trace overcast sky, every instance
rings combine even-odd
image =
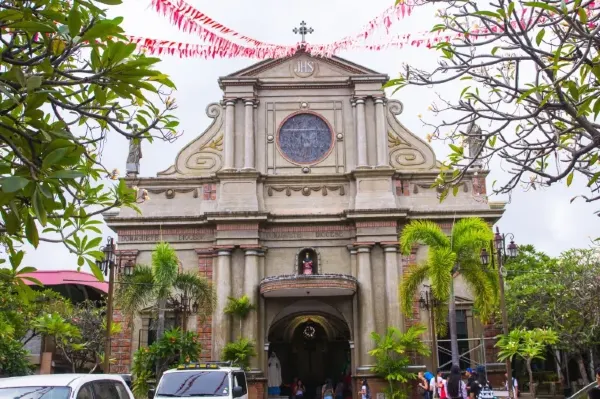
[[[327,43],[351,34],[358,33],[365,24],[391,4],[394,0],[304,0],[296,1],[264,0],[244,1],[238,0],[220,1],[188,0],[199,9],[225,25],[258,40],[293,45],[298,39],[291,31],[303,20],[316,31],[307,40],[317,43]],[[547,189],[528,192],[516,191],[507,206],[507,210],[499,225],[503,232],[513,232],[518,244],[531,244],[552,255],[573,247],[588,247],[591,237],[600,237],[599,220],[593,213],[600,204],[568,203],[578,189],[584,189],[584,183],[576,178],[569,189],[562,183]],[[257,61],[246,59],[182,59],[166,56],[159,69],[171,76],[178,88],[175,96],[179,107],[176,111],[185,134],[174,144],[156,142],[152,145],[144,144],[141,165],[141,176],[154,176],[172,164],[177,153],[184,145],[202,133],[211,121],[205,114],[206,104],[221,100],[222,94],[216,81],[219,77],[250,65]],[[125,4],[113,8],[111,14],[124,16],[126,32],[132,35],[188,42],[199,42],[196,38],[180,32],[165,19],[148,7],[149,0],[124,0]],[[402,62],[426,68],[435,64],[438,54],[425,48],[407,48],[376,52],[348,51],[338,55],[395,78]],[[436,119],[426,108],[437,98],[437,91],[448,98],[457,98],[463,85],[455,85],[439,89],[407,88],[393,95],[404,103],[404,111],[400,118],[401,122],[423,139],[428,132],[416,115],[422,114],[428,122]],[[29,248],[24,262],[40,269],[76,269],[75,259],[59,244],[41,244],[37,251]],[[104,150],[103,159],[106,166],[124,171],[128,148],[126,140],[113,134],[109,138]],[[396,33],[428,30],[434,23],[435,7],[427,7],[396,23]],[[441,160],[447,153],[445,145],[434,142],[433,146]],[[488,179],[488,187],[494,179],[502,180],[502,171],[498,167]],[[502,197],[494,197],[490,200],[509,200]],[[105,235],[115,234],[104,227]]]

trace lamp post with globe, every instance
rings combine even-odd
[[[502,326],[504,335],[508,335],[508,330],[509,326],[505,298],[504,278],[506,274],[504,264],[507,259],[516,257],[518,253],[518,248],[514,241],[514,235],[511,233],[505,234],[501,234],[498,227],[496,227],[496,232],[493,239],[490,243],[490,250],[489,252],[483,247],[480,254],[481,262],[485,267],[491,262],[491,267],[494,268],[494,258],[496,258],[498,264],[497,266],[500,290],[500,302],[502,317]],[[514,386],[512,380],[512,367],[510,359],[506,359],[507,384],[507,388],[509,393],[509,397],[514,398]],[[507,238],[510,240],[508,245],[506,245]]]

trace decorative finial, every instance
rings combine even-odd
[[[302,35],[301,36],[301,43],[306,43],[305,37],[307,34],[311,34],[314,32],[313,28],[307,28],[306,25],[305,21],[302,21],[299,28],[295,28],[293,29],[293,33]]]

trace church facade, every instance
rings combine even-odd
[[[154,177],[128,176],[127,183],[149,193],[150,200],[141,204],[142,216],[128,209],[104,216],[109,226],[118,234],[119,256],[126,261],[149,265],[152,249],[158,240],[168,241],[176,248],[183,270],[195,270],[213,281],[217,296],[216,310],[208,320],[189,318],[188,328],[201,334],[204,360],[218,360],[224,345],[238,337],[239,325],[223,312],[228,297],[248,296],[256,307],[242,323],[242,334],[256,343],[258,356],[251,360],[251,397],[267,396],[269,358],[276,357],[281,366],[281,379],[284,384],[299,376],[309,387],[344,374],[372,378],[371,332],[383,333],[389,325],[403,329],[418,321],[429,326],[429,314],[423,300],[415,297],[414,314],[409,318],[400,314],[398,284],[408,266],[426,256],[426,248],[415,248],[410,255],[399,254],[398,237],[404,225],[415,219],[433,220],[447,230],[456,218],[479,216],[494,224],[503,214],[503,205],[487,202],[484,170],[469,174],[457,194],[440,203],[436,189],[431,187],[440,166],[431,147],[401,124],[402,102],[388,99],[382,87],[389,77],[340,58],[314,58],[301,52],[290,58],[263,61],[218,80],[223,93],[222,101],[208,105],[206,112],[213,120],[207,130],[183,148],[169,168]],[[127,373],[134,351],[150,342],[151,318],[143,314],[124,324],[122,334],[112,342],[112,355],[118,359],[113,371]],[[471,338],[483,336],[487,330],[470,317],[470,294],[458,280],[456,294],[466,319],[465,330]],[[417,361],[428,368],[443,364],[441,355]],[[114,320],[124,320],[117,311]]]

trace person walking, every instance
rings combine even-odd
[[[370,389],[368,383],[366,379],[363,379],[361,385],[360,396],[361,394],[361,399],[371,399],[371,394]]]
[[[334,388],[331,379],[327,379],[326,382],[323,387],[321,397],[324,399],[334,399]]]
[[[293,393],[296,399],[301,399],[303,398],[306,391],[306,389],[302,381],[303,380],[298,379],[296,385],[295,393],[294,391]]]
[[[445,384],[446,392],[448,399],[467,399],[466,384],[462,381],[460,367],[457,365],[453,365],[451,368],[450,374]]]
[[[418,374],[418,395],[424,399],[429,399],[429,384],[425,377],[423,372],[421,370]]]
[[[495,395],[492,389],[491,385],[487,379],[487,378],[484,366],[479,366],[476,373],[477,379],[472,382],[470,387],[469,394],[470,399],[494,399]]]

